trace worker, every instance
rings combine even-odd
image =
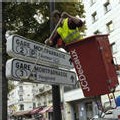
[[[59,26],[51,39],[47,39],[45,42],[45,44],[46,44],[52,47],[61,47],[65,49],[66,51],[66,49],[65,45],[73,41],[81,39],[80,33],[78,28],[82,27],[84,25],[82,20],[78,19],[80,18],[73,17],[67,13],[65,12],[64,11],[61,15],[60,12],[58,10],[54,10],[56,11],[53,11],[52,16],[52,18],[56,25],[58,23],[60,19],[62,19],[59,25]]]

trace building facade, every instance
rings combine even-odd
[[[19,83],[15,84],[15,88],[8,94],[8,113],[10,114],[14,114],[16,112],[24,111],[28,110],[32,110],[35,106],[35,104],[33,100],[34,96],[33,91],[33,85],[32,83],[28,83],[24,82],[26,83]]]
[[[85,98],[83,94],[82,89],[78,88],[79,89],[75,89],[71,91],[69,91],[65,93],[64,94],[64,100],[65,104],[64,102],[65,118],[67,120],[67,119],[72,120],[85,120],[89,119],[98,114],[98,109],[96,103],[97,99],[98,101],[101,99],[99,98],[96,99],[91,97],[92,98]]]
[[[19,83],[15,83],[15,87],[8,95],[8,115],[11,116],[13,115],[18,116],[20,116],[16,114],[22,113],[23,114],[28,111],[29,111],[33,112],[31,111],[37,110],[37,108],[41,108],[41,107],[45,108],[48,107],[48,108],[52,107],[52,93],[51,86],[49,85],[47,85],[35,83],[21,82],[23,83],[17,82]],[[47,109],[43,112],[44,118],[48,118],[52,119],[52,115],[53,115],[52,111],[48,112],[46,111]],[[33,118],[35,117],[37,113],[34,113]]]
[[[52,93],[51,86],[50,85],[38,84],[36,88],[32,89],[35,90],[34,97],[35,95],[34,100],[36,104],[36,107],[43,106],[48,106],[52,105]]]
[[[119,38],[120,36],[120,22],[119,24],[120,19],[119,15],[120,13],[119,8],[120,10],[120,0],[88,0],[90,1],[83,0],[83,2],[85,9],[86,13],[86,17],[85,17],[87,29],[86,32],[86,36],[90,36],[96,34],[109,34],[109,41],[111,45],[113,52],[114,57],[116,57],[118,65],[119,63],[120,65],[120,46],[119,48],[120,42]]]
[[[45,111],[41,114],[43,114],[43,118],[50,120],[54,119],[53,118],[53,114],[52,101],[53,103],[52,96],[52,86],[51,85],[43,84],[39,84],[37,85],[36,83],[37,87],[34,87],[33,91],[34,90],[35,91],[34,96],[34,102],[36,103],[36,107],[40,107],[41,106],[45,107],[44,110]]]
[[[83,0],[83,2],[85,9],[86,13],[86,17],[85,17],[87,29],[86,32],[86,36],[90,36],[96,34],[108,34],[109,40],[111,47],[112,52],[113,54],[114,64],[116,64],[120,65],[120,39],[119,41],[120,35],[120,16],[119,18],[120,10],[119,12],[120,6],[120,0],[88,0],[90,1]],[[118,79],[120,80],[119,76],[120,76],[118,73]]]

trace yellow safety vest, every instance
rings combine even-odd
[[[79,28],[73,29],[75,30],[69,29],[68,24],[68,18],[67,18],[63,20],[63,24],[62,27],[58,27],[57,30],[58,34],[60,35],[62,39],[65,43],[69,43],[73,41],[81,39],[80,33],[78,29]]]

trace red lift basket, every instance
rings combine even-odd
[[[111,49],[108,38],[108,35],[93,35],[95,36],[88,37],[84,39],[77,41],[71,43],[66,45],[66,46],[70,52],[71,57],[79,79],[83,92],[85,97],[97,96],[111,93],[112,92],[113,92],[118,84],[118,80],[115,67],[113,60]]]

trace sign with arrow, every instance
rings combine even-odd
[[[47,46],[46,48],[46,45],[33,41],[30,40],[25,38],[18,35],[13,35],[7,38],[7,52],[9,56],[14,57],[20,58],[28,60],[32,62],[34,61],[35,62],[38,58],[38,63],[48,64],[61,67],[64,68],[73,68],[73,64],[72,64],[70,55],[68,53],[62,52],[54,48]]]
[[[76,74],[73,72],[66,70],[59,69],[51,67],[46,66],[44,65],[36,64],[36,65],[32,62],[25,61],[17,59],[11,59],[7,61],[6,66],[6,77],[10,79],[17,80],[23,80],[25,82],[32,82],[39,83],[54,84],[71,85],[75,85],[76,79]]]

